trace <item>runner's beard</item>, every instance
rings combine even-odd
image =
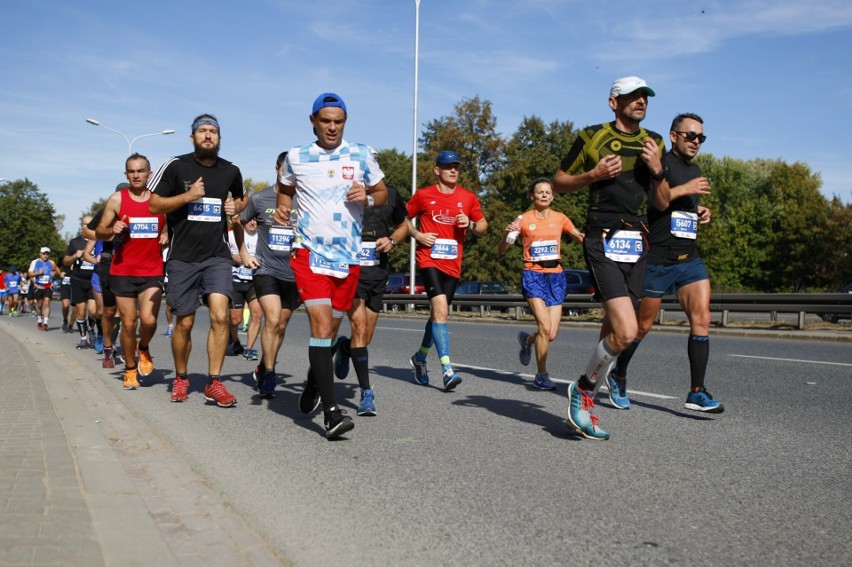
[[[195,152],[195,156],[199,159],[214,159],[218,157],[220,147],[220,143],[211,148],[205,148],[194,143]]]

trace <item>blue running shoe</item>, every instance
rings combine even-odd
[[[335,344],[336,349],[334,356],[334,372],[336,377],[341,380],[345,379],[348,375],[349,371],[350,354],[344,351],[343,345],[349,341],[348,337],[344,336],[339,336]]]
[[[76,347],[77,350],[82,350],[90,348],[90,346],[87,340],[82,338],[80,342]]]
[[[103,353],[104,347],[104,338],[102,335],[98,335],[95,339],[94,348],[96,353],[101,354]]]
[[[427,365],[426,361],[419,361],[416,357],[416,355],[413,355],[410,360],[410,366],[414,369],[415,377],[416,382],[424,386],[429,384],[429,377],[427,371]]]
[[[584,438],[592,440],[606,440],[610,438],[609,434],[597,425],[598,417],[590,412],[594,406],[594,400],[590,395],[579,388],[576,382],[572,382],[568,388],[568,395],[570,404],[568,417],[565,424]]]
[[[274,398],[275,394],[276,378],[274,370],[262,370],[258,378],[258,391],[261,398]]]
[[[173,334],[173,325],[168,325],[167,329],[164,335],[167,337],[171,337]]]
[[[377,415],[373,391],[372,389],[362,389],[361,398],[357,411],[357,416],[375,416]]]
[[[609,394],[609,399],[611,403],[616,409],[627,410],[630,408],[630,400],[627,394],[626,381],[623,387],[619,384],[612,372],[606,377]]]
[[[242,354],[243,358],[249,361],[253,361],[258,360],[257,352],[255,349],[247,348],[246,348]]]
[[[518,336],[517,338],[520,346],[519,357],[520,363],[525,366],[530,365],[532,350],[532,345],[527,344],[527,339],[529,336],[529,334],[525,332],[519,332]]]
[[[708,413],[721,413],[725,410],[723,406],[720,402],[714,400],[706,388],[703,388],[698,391],[692,391],[688,394],[685,405],[686,409]]]
[[[533,384],[534,387],[541,390],[556,390],[556,385],[549,377],[549,373],[536,373]]]
[[[443,379],[444,387],[445,391],[451,391],[458,385],[462,382],[461,376],[454,372],[453,368],[448,368],[443,375]]]

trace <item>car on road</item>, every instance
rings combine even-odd
[[[476,300],[476,296],[489,295],[509,295],[509,290],[502,282],[494,281],[469,281],[458,284],[455,294],[455,300]],[[507,307],[501,304],[486,304],[487,308],[495,309],[503,311],[509,311],[512,307]],[[479,306],[465,305],[461,305],[460,310],[477,310]]]
[[[390,295],[401,294],[412,294],[410,283],[410,275],[405,273],[393,273],[388,276],[385,293],[386,297]],[[416,276],[413,295],[425,295],[426,291],[425,286],[419,276]],[[387,302],[387,307],[393,311],[397,311],[401,308],[405,308],[405,303]]]
[[[594,294],[596,291],[589,271],[580,269],[566,269],[564,272],[567,286],[566,291],[566,295],[579,294]]]
[[[595,294],[596,290],[589,271],[581,269],[566,269],[564,272],[567,286],[566,289],[565,301],[573,301],[572,295],[583,294]],[[588,309],[569,309],[566,313],[570,316],[582,315],[588,312]]]
[[[852,313],[819,313],[820,316],[824,321],[832,323],[836,323],[840,320],[844,319],[848,319],[852,321]],[[852,282],[850,282],[837,291],[837,293],[852,293]]]

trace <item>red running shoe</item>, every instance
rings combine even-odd
[[[173,380],[171,397],[170,398],[172,402],[182,402],[186,401],[188,396],[189,380],[185,378],[181,378],[177,376]]]
[[[213,380],[212,383],[206,386],[204,392],[206,401],[216,402],[219,407],[231,407],[237,404],[237,398],[228,392],[225,386],[218,380]]]

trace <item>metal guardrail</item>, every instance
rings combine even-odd
[[[798,313],[798,329],[804,329],[806,315],[828,313],[849,316],[852,312],[852,294],[848,293],[797,294],[791,293],[777,294],[711,294],[711,312],[721,314],[721,326],[728,326],[729,314],[733,312],[778,313]],[[453,303],[453,309],[457,311],[463,308],[477,308],[483,316],[494,310],[506,312],[515,311],[515,318],[519,320],[527,304],[523,297],[517,294],[456,296]],[[384,310],[400,310],[411,311],[417,307],[429,307],[429,301],[425,294],[414,295],[402,294],[389,294],[384,296]],[[572,295],[563,304],[563,309],[567,312],[578,312],[601,307],[600,303],[593,300],[593,296],[589,294]],[[666,311],[682,312],[682,308],[673,294],[663,298],[659,317],[663,318]]]

